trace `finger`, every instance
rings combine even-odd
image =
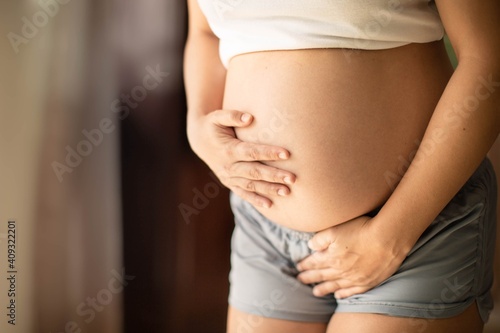
[[[257,162],[237,162],[232,165],[229,172],[232,176],[275,183],[288,184],[293,184],[296,179],[294,174],[290,172],[273,167]]]
[[[370,287],[366,286],[358,286],[354,287],[346,288],[338,289],[338,290],[334,292],[335,296],[335,298],[340,299],[346,298],[354,295],[363,293],[371,289]]]
[[[321,251],[326,249],[332,244],[335,242],[335,227],[332,227],[327,229],[320,231],[313,236],[308,242],[308,247],[314,251]]]
[[[319,284],[313,287],[313,291],[312,291],[314,296],[321,297],[326,296],[326,295],[335,293],[338,290],[342,289],[344,284],[345,285],[352,286],[349,281],[340,280],[337,280],[333,281],[327,281]]]
[[[235,160],[242,161],[271,161],[286,160],[290,158],[290,153],[286,149],[279,147],[275,146],[252,143],[236,139],[231,141],[231,144],[228,151]]]
[[[305,271],[321,268],[322,264],[317,261],[319,261],[316,255],[316,253],[314,253],[304,259],[297,264],[296,267],[300,272]]]
[[[326,268],[328,269],[310,270],[301,273],[296,277],[301,282],[305,284],[321,283],[327,281],[335,280],[341,278],[338,270],[331,268]]]
[[[338,267],[339,265],[339,260],[331,255],[333,254],[323,251],[315,252],[298,263],[296,266],[299,271],[306,271],[316,269],[320,269]]]
[[[220,126],[229,127],[243,127],[247,126],[251,124],[253,120],[253,116],[251,114],[235,110],[217,110],[210,113],[209,115],[212,119],[212,122]]]
[[[232,187],[238,187],[246,191],[251,192],[255,192],[261,195],[266,196],[277,196],[275,195],[284,196],[290,194],[290,189],[286,186],[279,184],[262,181],[255,180],[244,178],[237,177],[233,177],[228,181]]]
[[[313,289],[313,294],[316,296],[321,297],[326,295],[335,293],[339,290],[343,289],[352,288],[354,287],[353,283],[349,280],[344,279],[340,279],[338,280],[331,280],[323,282],[314,286]]]
[[[270,208],[273,204],[271,200],[254,192],[250,192],[242,189],[238,187],[230,187],[231,191],[232,191],[237,195],[248,202],[257,207],[268,208]]]

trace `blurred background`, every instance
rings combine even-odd
[[[185,332],[224,332],[227,304],[229,261],[229,241],[233,224],[228,205],[228,194],[211,175],[208,169],[189,149],[184,131],[186,109],[182,78],[182,56],[186,36],[187,14],[185,0],[1,0],[0,5],[0,145],[0,310],[0,332],[13,333],[50,332],[54,333]],[[8,290],[12,288],[8,264],[15,265],[15,318],[10,317]],[[7,262],[8,227],[16,231],[15,262]],[[500,175],[500,142],[490,153]],[[500,311],[500,305],[493,316],[490,332],[500,332],[492,327]],[[496,302],[500,301],[499,287],[495,286]]]

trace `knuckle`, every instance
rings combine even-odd
[[[321,256],[321,253],[319,252],[315,252],[312,256],[313,261],[312,262],[315,266],[316,267],[321,264],[323,260]]]
[[[283,178],[285,177],[279,176],[281,175],[277,172],[273,172],[272,177],[273,182],[277,183],[281,183]]]
[[[270,158],[274,158],[274,154],[275,155],[272,149],[273,148],[265,147],[263,151],[262,152],[266,157]]]
[[[247,154],[248,157],[253,160],[257,160],[259,155],[259,154],[258,150],[254,147],[252,147],[248,149]]]
[[[247,181],[245,185],[245,189],[248,191],[254,192],[255,190],[255,182],[251,181]]]
[[[264,153],[264,155],[268,157],[269,158],[273,159],[276,158],[277,154],[278,153],[274,152],[272,148],[265,148]]]
[[[230,117],[232,122],[235,123],[239,123],[241,118],[241,116],[240,112],[236,111],[231,111]]]
[[[319,236],[315,238],[315,242],[318,246],[325,247],[327,245],[324,237],[321,237]]]
[[[251,178],[258,180],[262,179],[262,174],[260,170],[256,167],[252,167],[249,171],[249,174]]]
[[[341,288],[341,286],[342,282],[341,284],[338,280],[330,280],[327,285],[328,285],[330,289],[334,289],[336,290]]]

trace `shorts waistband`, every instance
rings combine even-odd
[[[240,210],[246,215],[250,215],[254,219],[260,223],[266,224],[267,227],[271,229],[275,232],[278,231],[284,234],[286,234],[288,239],[307,241],[311,239],[315,234],[315,232],[305,232],[296,230],[283,226],[272,221],[267,218],[254,208],[253,205],[248,202],[235,194],[231,190],[230,195],[230,201],[233,211],[236,209]]]

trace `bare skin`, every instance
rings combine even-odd
[[[391,332],[398,333],[480,333],[483,329],[483,324],[479,316],[476,304],[474,303],[461,314],[454,317],[443,319],[433,319],[392,317],[384,315],[375,314],[353,313],[338,313],[333,315],[329,323],[310,323],[281,320],[250,315],[234,308],[230,307],[228,312],[227,333],[240,333],[244,332],[259,333],[274,333],[278,332],[301,333],[383,333]]]
[[[293,154],[286,161],[263,161],[268,165],[293,172],[297,177],[291,191],[284,196],[272,195],[273,204],[270,208],[256,207],[264,216],[277,223],[296,230],[316,232],[365,214],[384,203],[405,171],[404,163],[417,149],[433,111],[452,73],[452,69],[442,42],[423,44],[413,44],[388,50],[352,52],[341,49],[321,49],[286,51],[271,51],[243,54],[235,57],[230,61],[226,78],[223,109],[243,110],[253,115],[254,121],[251,126],[236,129],[237,137],[244,141],[285,147]],[[260,183],[239,178],[240,186],[249,188],[258,187]]]
[[[418,238],[479,165],[497,137],[500,128],[499,91],[500,73],[499,2],[495,0],[476,2],[465,0],[436,0],[443,23],[457,54],[459,66],[452,76],[439,44],[411,45],[392,50],[355,52],[351,60],[356,66],[338,65],[342,60],[339,50],[311,51],[278,51],[241,55],[233,58],[227,71],[218,58],[218,41],[211,31],[195,0],[189,0],[190,30],[186,48],[185,71],[188,100],[188,137],[193,149],[210,167],[227,187],[257,207],[262,213],[278,222],[300,230],[319,231],[310,244],[316,253],[299,264],[299,281],[319,284],[313,289],[316,296],[332,293],[341,298],[369,290],[393,274]],[[228,315],[228,333],[239,332],[238,323],[253,320],[261,323],[251,330],[256,333],[277,332],[385,332],[390,333],[481,332],[483,325],[473,304],[467,311],[451,319],[423,320],[425,330],[412,318],[400,318],[371,314],[334,314],[329,325],[282,321],[274,319],[254,318],[231,308]],[[404,176],[393,192],[380,174],[388,170],[399,173],[400,155],[412,161],[403,169]],[[274,110],[290,115],[298,121],[289,121],[287,131],[276,120]],[[433,145],[432,151],[410,145],[414,138]],[[375,217],[359,216],[382,204],[380,212]],[[479,100],[473,111],[462,106],[474,97]],[[321,217],[321,212],[331,205],[336,208]],[[289,65],[281,68],[277,58]],[[391,96],[393,90],[405,96]],[[373,93],[373,87],[381,87],[378,93]],[[317,190],[326,196],[318,199]],[[300,216],[287,213],[291,209]],[[489,86],[480,86],[487,79]],[[416,79],[406,76],[410,72]]]

